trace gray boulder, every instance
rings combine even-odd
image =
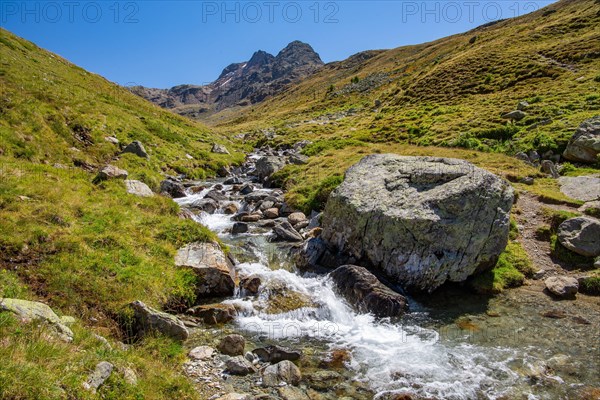
[[[185,187],[180,183],[170,179],[166,179],[161,182],[160,187],[160,192],[168,194],[171,198],[181,198],[186,197]]]
[[[277,156],[264,156],[256,161],[256,174],[260,180],[264,180],[270,177],[274,173],[278,171],[284,167],[286,163],[284,158]]]
[[[600,199],[600,177],[596,176],[579,176],[575,177],[563,176],[557,179],[560,186],[560,191],[571,198],[587,202]]]
[[[408,289],[432,291],[447,281],[461,282],[474,273],[493,267],[508,241],[509,215],[514,196],[510,185],[498,177],[463,160],[426,157],[408,157],[391,154],[366,156],[346,172],[345,180],[329,197],[323,217],[321,238],[336,252],[342,261],[373,266],[382,269],[388,276]]]
[[[600,221],[589,217],[577,217],[566,220],[560,224],[557,231],[557,236],[560,243],[566,248],[578,254],[588,257],[593,257],[600,256]]]
[[[303,238],[292,226],[288,221],[283,221],[279,224],[274,226],[273,229],[275,240],[285,241],[290,242],[302,242]]]
[[[563,276],[555,276],[548,278],[544,281],[545,285],[549,292],[556,296],[564,298],[570,298],[575,297],[579,289],[579,284],[577,279],[573,277]]]
[[[218,204],[215,200],[208,198],[204,198],[200,199],[197,199],[186,205],[188,208],[200,210],[205,212],[209,214],[213,214],[218,208]]]
[[[290,361],[286,360],[269,366],[263,371],[263,386],[270,387],[279,386],[283,383],[291,385],[298,385],[301,379],[301,373],[298,367]]]
[[[226,361],[226,372],[232,375],[236,375],[243,376],[251,374],[256,372],[256,369],[252,363],[244,358],[245,357],[241,356],[232,357]]]
[[[366,269],[362,267],[353,265],[346,265],[338,268],[331,273],[330,276],[335,284],[337,289],[346,299],[350,303],[360,311],[371,313],[378,317],[391,317],[403,315],[408,308],[407,301],[403,296],[384,285],[371,273]]]
[[[524,111],[519,110],[515,110],[510,112],[503,115],[502,114],[502,118],[507,119],[514,121],[518,121],[522,119],[527,115]]]
[[[235,234],[246,233],[248,230],[248,224],[244,222],[235,222],[232,227],[231,232],[231,233],[235,235]]]
[[[49,324],[56,332],[59,338],[66,342],[71,342],[73,339],[73,333],[69,327],[64,322],[48,305],[42,303],[18,299],[4,298],[0,298],[0,311],[8,311],[15,314],[25,321],[31,321],[33,320],[42,321]]]
[[[83,385],[85,389],[89,390],[93,393],[109,378],[114,368],[113,364],[103,361],[98,363],[94,371],[89,375],[87,380]]]
[[[552,176],[552,178],[556,179],[560,177],[556,167],[552,161],[548,160],[542,160],[541,165],[541,171]]]
[[[142,197],[151,197],[155,195],[150,188],[144,183],[140,181],[136,180],[125,180],[126,189],[128,193]]]
[[[226,147],[223,145],[215,143],[212,147],[211,152],[219,154],[230,154]]]
[[[569,160],[573,161],[594,163],[598,161],[597,156],[600,152],[600,116],[596,116],[583,122],[578,128],[570,140],[563,154],[563,157]]]
[[[133,142],[126,146],[126,148],[121,152],[124,153],[131,153],[136,155],[139,157],[148,159],[150,157],[149,156],[145,149],[143,145],[140,141],[133,141]]]
[[[232,263],[222,250],[218,243],[214,242],[195,242],[187,245],[179,249],[175,257],[175,264],[178,266],[191,268],[197,276],[196,291],[197,298],[201,298],[221,296],[232,296],[235,288],[234,277],[234,271]]]
[[[128,172],[115,166],[111,165],[107,165],[101,169],[95,179],[95,181],[101,181],[111,179],[126,179],[128,176]]]
[[[139,337],[154,332],[158,332],[177,340],[183,340],[187,339],[189,332],[182,322],[173,315],[150,308],[142,302],[138,300],[131,303],[130,305],[134,312],[134,331]]]

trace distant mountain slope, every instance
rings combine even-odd
[[[225,68],[217,80],[205,86],[189,85],[181,85],[168,89],[155,89],[138,86],[130,88],[132,92],[153,102],[162,107],[170,109],[180,114],[195,118],[200,117],[204,113],[210,113],[235,106],[255,104],[262,101],[269,96],[279,93],[289,85],[306,77],[318,70],[324,63],[310,45],[297,41],[288,44],[276,57],[264,51],[256,51],[248,62],[234,63]]]
[[[465,33],[418,45],[400,47],[392,50],[362,53],[343,61],[328,64],[315,73],[277,95],[251,107],[221,111],[207,119],[212,125],[226,127],[228,131],[238,133],[256,132],[260,140],[263,130],[278,134],[275,141],[293,141],[302,138],[317,140],[351,138],[369,142],[393,142],[470,148],[511,153],[529,149],[561,151],[576,127],[583,120],[600,112],[600,2],[592,0],[562,0],[530,14],[485,25]],[[520,101],[527,101],[526,117],[513,124],[501,116],[515,109]]]

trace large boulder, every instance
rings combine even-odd
[[[579,283],[577,279],[573,277],[565,276],[554,276],[546,279],[544,283],[548,291],[554,295],[558,297],[565,298],[571,298],[575,297],[578,292],[579,288]]]
[[[160,192],[165,193],[174,198],[181,198],[186,197],[185,187],[180,183],[170,179],[165,179],[160,184]]]
[[[197,277],[196,290],[196,294],[198,298],[214,297],[219,296],[233,296],[235,287],[233,265],[229,259],[224,253],[218,243],[214,242],[198,242],[189,244],[178,250],[175,259],[176,266],[189,267],[194,271]]]
[[[94,181],[98,182],[101,181],[111,179],[126,179],[128,176],[128,172],[115,166],[111,165],[106,165],[99,171],[97,176],[96,176]]]
[[[514,198],[511,186],[500,178],[463,160],[427,157],[409,157],[390,154],[366,156],[346,172],[345,180],[329,197],[322,221],[323,229],[321,237],[342,261],[380,268],[391,278],[408,289],[432,291],[447,281],[461,282],[474,273],[493,267],[508,241],[509,215]]]
[[[408,308],[406,299],[403,296],[384,285],[371,273],[366,269],[362,267],[353,265],[346,265],[338,268],[330,274],[330,275],[338,290],[346,299],[350,303],[362,312],[368,312],[373,314],[378,317],[388,317],[401,316]]]
[[[557,236],[560,243],[568,249],[578,254],[588,257],[593,257],[600,256],[600,221],[589,217],[576,217],[564,221],[558,226]]]
[[[138,300],[131,303],[130,306],[134,311],[133,325],[134,333],[138,336],[142,336],[154,332],[158,332],[177,340],[186,340],[189,334],[188,330],[181,321],[174,316],[170,314],[153,309],[142,302]]]
[[[590,176],[579,176],[575,177],[567,176],[558,177],[558,182],[560,186],[560,191],[571,198],[587,202],[596,200],[600,198],[600,176],[594,175]]]
[[[57,316],[55,312],[47,305],[42,303],[18,299],[4,298],[0,298],[0,311],[6,311],[14,313],[22,319],[28,321],[35,320],[44,322],[50,325],[56,332],[59,338],[67,342],[71,342],[73,339],[73,333],[70,328],[66,325],[64,320]]]
[[[273,227],[274,238],[275,240],[291,242],[302,242],[303,238],[292,226],[288,221],[282,221],[281,223]]]
[[[257,160],[256,165],[256,174],[260,180],[264,180],[269,177],[274,173],[278,171],[284,167],[286,163],[284,158],[276,156],[264,156]]]
[[[598,161],[597,157],[600,152],[600,116],[596,116],[583,122],[578,128],[570,140],[563,154],[563,157],[569,160],[573,161],[594,163]]]
[[[265,368],[262,379],[263,386],[270,387],[279,386],[283,384],[298,385],[302,376],[298,367],[293,362],[286,360],[284,360]]]

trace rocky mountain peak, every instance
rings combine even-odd
[[[261,67],[269,64],[273,62],[275,58],[274,56],[262,50],[258,50],[260,51],[256,51],[246,65],[246,68]]]

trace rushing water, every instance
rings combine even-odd
[[[310,300],[310,304],[305,307],[277,314],[266,313],[261,305],[270,300],[262,293],[258,299],[238,295],[224,302],[235,305],[240,312],[235,322],[237,329],[248,336],[283,343],[323,346],[330,349],[348,349],[352,356],[348,366],[354,379],[367,383],[380,397],[392,393],[407,393],[425,398],[448,399],[483,399],[508,398],[539,399],[572,398],[570,393],[584,385],[599,386],[598,326],[567,323],[542,317],[536,300],[527,305],[509,297],[485,299],[463,295],[416,300],[411,299],[411,313],[399,321],[379,320],[368,314],[358,314],[335,292],[327,275],[299,274],[287,258],[288,248],[268,242],[269,229],[254,227],[247,233],[233,236],[228,233],[234,222],[221,209],[214,214],[200,213],[197,220],[217,233],[233,250],[240,263],[235,267],[240,276],[259,275],[263,286],[275,283]],[[209,189],[177,201],[184,206],[206,195]],[[224,185],[224,191],[231,190],[231,186]]]

